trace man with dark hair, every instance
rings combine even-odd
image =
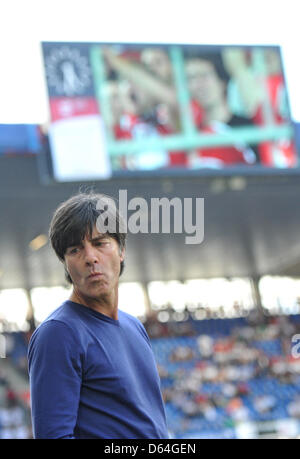
[[[118,281],[124,266],[126,233],[122,231],[122,220],[111,198],[95,194],[78,194],[60,205],[54,214],[50,227],[50,238],[53,249],[64,265],[67,277],[73,285],[71,296],[37,328],[30,341],[28,353],[31,395],[33,429],[35,438],[152,438],[168,438],[165,415],[157,369],[149,339],[143,326],[137,319],[118,309]]]

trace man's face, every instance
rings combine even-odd
[[[189,60],[186,65],[186,74],[188,82],[188,85],[191,97],[199,102],[204,109],[210,109],[224,100],[225,88],[225,83],[220,79],[211,62],[198,58]]]
[[[118,285],[120,270],[120,263],[124,260],[125,250],[120,253],[118,242],[107,234],[100,234],[95,227],[90,239],[87,235],[79,245],[69,247],[66,251],[64,259],[65,266],[72,280],[74,292],[85,298],[99,299],[104,296],[110,295]]]

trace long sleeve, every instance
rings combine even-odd
[[[29,345],[28,356],[31,400],[32,418],[34,438],[52,439],[59,438],[75,438],[74,430],[76,423],[80,396],[82,369],[82,355],[80,346],[72,329],[62,322],[55,320],[49,320],[42,324],[33,335]]]

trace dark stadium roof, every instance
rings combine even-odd
[[[217,178],[213,179],[196,177],[126,179],[95,183],[95,190],[117,197],[119,189],[127,189],[129,198],[136,196],[151,197],[205,197],[205,240],[199,245],[186,245],[184,239],[186,235],[170,234],[145,234],[129,235],[127,251],[126,267],[122,277],[123,281],[180,280],[195,278],[249,276],[260,276],[266,274],[289,274],[300,277],[300,219],[299,204],[300,177],[291,177],[239,178]],[[58,204],[79,190],[80,183],[54,184],[41,184],[37,157],[0,157],[0,288],[53,286],[65,283],[63,270],[48,244],[36,251],[31,250],[28,243],[38,235],[47,233],[52,213]]]

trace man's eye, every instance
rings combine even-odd
[[[76,254],[78,252],[79,248],[78,247],[74,247],[74,248],[69,249],[69,254]]]
[[[104,246],[108,244],[108,242],[106,241],[99,241],[94,243],[96,244],[94,245],[99,246]]]

